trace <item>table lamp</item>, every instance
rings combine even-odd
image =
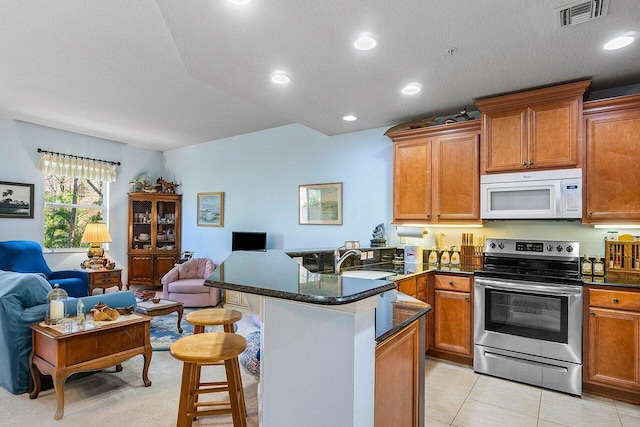
[[[95,222],[93,223],[88,223],[85,228],[81,241],[81,243],[90,243],[91,245],[88,249],[87,254],[89,258],[102,258],[104,254],[104,250],[101,246],[101,243],[110,243],[112,240],[105,223],[99,222]]]

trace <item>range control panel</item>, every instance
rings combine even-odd
[[[537,240],[515,239],[504,239],[488,238],[486,241],[485,253],[488,255],[523,256],[529,255],[536,256],[542,256],[552,258],[580,258],[579,242],[573,241]]]

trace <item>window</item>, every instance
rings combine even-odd
[[[44,199],[44,248],[49,249],[78,248],[88,246],[80,243],[86,224],[90,222],[102,221],[106,222],[108,211],[108,182],[83,178],[74,178],[52,174],[45,176]]]

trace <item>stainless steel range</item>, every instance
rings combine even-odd
[[[583,289],[579,271],[579,242],[559,241],[507,239],[486,239],[485,269],[475,273],[474,340],[474,371],[581,396],[582,386],[582,319]]]

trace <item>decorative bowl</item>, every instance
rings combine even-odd
[[[155,304],[158,304],[160,302],[161,298],[157,297],[152,298],[152,302]]]

